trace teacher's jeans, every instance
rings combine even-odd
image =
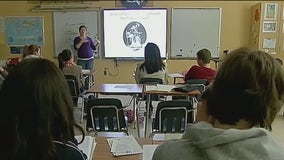
[[[86,69],[93,70],[94,64],[94,59],[92,58],[93,59],[85,60],[78,60],[80,59],[77,60],[78,64],[78,65],[82,66],[82,69]]]

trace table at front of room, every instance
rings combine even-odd
[[[94,93],[94,94],[97,99],[99,94],[114,95],[131,95],[133,99],[133,110],[135,114],[135,121],[137,129],[138,137],[140,137],[139,125],[137,121],[138,115],[138,114],[136,111],[137,107],[136,105],[138,94],[142,94],[143,90],[143,85],[141,84],[95,84],[86,92],[89,93]],[[131,99],[129,103],[131,103]]]
[[[144,90],[144,94],[145,94],[147,98],[146,99],[147,103],[146,110],[145,127],[144,137],[148,136],[147,135],[147,127],[149,116],[150,100],[151,95],[155,95],[172,96],[187,96],[187,100],[189,100],[189,97],[194,97],[201,94],[200,91],[196,90],[189,92],[184,92],[168,91],[164,91],[152,90],[146,91],[148,90]],[[143,86],[146,88],[146,85]]]

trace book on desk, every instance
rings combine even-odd
[[[84,152],[87,156],[87,160],[92,160],[93,153],[95,149],[96,146],[95,137],[89,136],[85,136],[85,137],[84,141],[80,144],[78,146],[79,149],[83,151],[83,154]],[[74,137],[76,138],[78,142],[81,141],[82,137],[82,135],[79,135]]]

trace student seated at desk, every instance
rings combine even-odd
[[[163,62],[161,58],[160,51],[159,47],[154,43],[149,43],[145,46],[144,55],[145,61],[141,64],[137,64],[137,66],[135,72],[135,77],[136,83],[138,83],[139,84],[141,79],[144,78],[157,78],[162,80],[163,84],[167,84],[168,82],[167,75],[167,71],[166,66]],[[152,103],[150,103],[150,112],[152,112],[153,108]],[[156,99],[158,98],[153,98]]]
[[[209,84],[213,78],[214,79],[216,72],[216,71],[210,68],[211,52],[207,49],[202,49],[197,52],[197,65],[192,66],[186,73],[182,73],[184,74],[184,80],[185,82],[190,79],[207,79]]]
[[[32,44],[28,46],[25,46],[23,52],[22,59],[33,58],[41,58],[40,56],[41,54],[40,50],[41,52],[40,46],[39,46]]]
[[[168,82],[167,75],[167,71],[166,66],[163,62],[161,58],[160,51],[159,47],[154,43],[149,43],[145,46],[144,55],[145,61],[141,64],[137,64],[137,66],[135,72],[135,77],[136,83],[139,83],[142,77],[143,78],[158,78],[162,80],[164,84],[167,84]]]
[[[271,125],[277,113],[280,109],[284,102],[284,71],[273,57],[262,51],[257,51],[246,48],[242,48],[234,51],[226,57],[218,71],[215,79],[209,87],[199,104],[198,114],[197,118],[200,122],[193,124],[189,124],[181,140],[169,141],[157,147],[153,156],[153,160],[170,160],[177,159],[181,160],[185,159],[204,160],[202,159],[219,160],[235,159],[238,160],[250,160],[254,159],[263,160],[280,160],[284,159],[284,152],[283,145],[274,140],[271,134],[268,130],[272,130]]]
[[[83,136],[84,138],[84,131],[77,123],[76,125],[73,115],[73,104],[71,94],[67,91],[68,86],[64,76],[62,73],[54,63],[48,60],[39,58],[31,58],[22,61],[12,70],[10,71],[5,80],[0,91],[1,111],[3,113],[0,117],[2,132],[0,132],[0,155],[1,159],[12,160],[85,160],[86,156],[77,148],[77,142],[74,136],[74,127],[78,128]]]
[[[84,89],[84,82],[83,78],[82,67],[78,65],[74,62],[74,57],[72,53],[69,49],[66,49],[59,53],[58,58],[59,68],[63,71],[64,75],[74,75],[76,77],[79,84],[79,88],[81,89],[82,92]]]

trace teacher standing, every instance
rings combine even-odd
[[[90,37],[87,36],[87,27],[83,25],[82,24],[79,28],[79,36],[75,37],[74,42],[74,48],[78,51],[78,55],[77,59],[78,61],[78,65],[82,66],[82,69],[88,69],[93,70],[94,62],[94,55],[93,50],[97,50],[95,49],[99,46],[100,42],[101,41],[97,40],[96,38],[94,42]]]

